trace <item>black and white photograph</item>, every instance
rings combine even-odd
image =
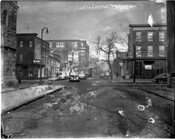
[[[132,138],[136,139],[143,138],[175,138],[175,122],[174,118],[175,90],[175,0],[69,0],[1,0],[1,40],[1,70],[0,74],[1,78],[1,138],[81,138]]]

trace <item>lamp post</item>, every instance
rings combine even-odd
[[[43,34],[44,30],[46,30],[47,35],[48,33],[48,29],[49,28],[45,27],[43,29],[42,27],[41,34],[41,55],[40,68],[40,84],[42,84],[42,48]]]

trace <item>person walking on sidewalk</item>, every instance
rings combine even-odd
[[[20,86],[21,83],[21,70],[19,70],[17,75],[17,79]]]

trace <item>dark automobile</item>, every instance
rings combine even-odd
[[[159,84],[166,83],[167,83],[168,77],[171,75],[168,73],[162,73],[164,74],[160,74],[156,76],[152,79],[152,82],[161,83]]]
[[[79,78],[82,79],[86,79],[86,75],[82,70],[79,74]]]
[[[71,72],[69,76],[69,81],[72,82],[70,81],[75,81],[80,82],[80,80],[78,74],[75,72]]]

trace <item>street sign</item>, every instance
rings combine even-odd
[[[40,63],[41,60],[35,59],[34,58],[33,63]]]

